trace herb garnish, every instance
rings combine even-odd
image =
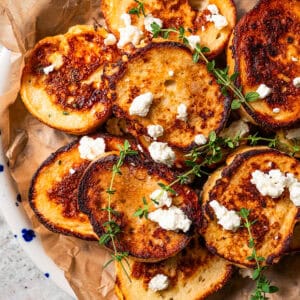
[[[256,266],[252,275],[252,279],[256,281],[256,286],[251,296],[251,300],[266,300],[266,294],[271,293],[275,293],[279,290],[277,286],[272,286],[270,282],[263,273],[263,272],[267,267],[260,264],[265,261],[265,258],[257,255],[257,252],[255,246],[255,241],[252,234],[251,227],[256,221],[250,221],[249,219],[250,211],[245,208],[242,208],[239,213],[244,222],[243,226],[247,229],[249,237],[248,247],[253,250],[251,256],[247,257],[247,260],[251,261],[255,260]]]
[[[186,156],[188,158],[185,163],[190,169],[184,173],[178,175],[176,179],[167,185],[160,182],[158,184],[161,189],[174,195],[177,195],[176,191],[172,187],[178,183],[183,184],[187,184],[189,180],[191,175],[195,175],[195,176],[200,178],[204,175],[209,176],[210,174],[203,168],[208,167],[221,161],[223,157],[223,152],[229,149],[232,150],[238,147],[241,141],[247,142],[253,146],[258,144],[258,142],[267,142],[269,147],[275,147],[278,142],[276,138],[267,138],[261,137],[256,134],[245,137],[241,137],[238,135],[233,138],[216,136],[218,135],[213,131],[209,135],[208,142],[204,145],[197,147],[193,148]],[[148,204],[144,202],[145,198],[144,196],[143,200],[144,208],[139,208],[133,215],[139,217],[147,217],[147,213],[146,215],[145,210],[146,208],[148,213]],[[151,201],[156,201],[160,198],[161,194],[155,199],[151,199]]]
[[[138,152],[131,149],[131,147],[128,141],[129,140],[125,140],[124,145],[120,147],[120,151],[119,158],[116,164],[113,165],[112,171],[112,175],[109,187],[106,191],[108,195],[108,207],[101,209],[107,211],[108,215],[108,221],[103,224],[103,226],[105,229],[105,233],[100,237],[99,244],[104,245],[111,241],[114,253],[111,255],[111,259],[103,266],[104,268],[114,261],[118,261],[130,282],[131,280],[127,271],[123,263],[123,259],[128,265],[127,256],[128,258],[128,252],[119,252],[116,247],[117,236],[121,231],[120,226],[114,221],[112,217],[113,215],[118,216],[120,213],[111,208],[111,199],[113,195],[114,195],[116,191],[113,186],[116,175],[122,175],[120,168],[123,164],[126,157],[136,155]]]
[[[146,16],[143,2],[142,1],[134,0],[137,4],[137,6],[131,9],[130,9],[128,13],[133,15],[137,15],[139,18],[140,14],[143,14],[144,18]]]

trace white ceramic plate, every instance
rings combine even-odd
[[[63,271],[57,267],[54,263],[46,254],[38,237],[31,228],[32,226],[20,202],[21,200],[7,166],[5,157],[3,153],[1,139],[0,137],[0,205],[1,211],[15,237],[29,257],[44,274],[51,279],[62,289],[75,299],[76,297],[67,280],[65,279]]]
[[[15,237],[30,258],[45,275],[45,276],[50,278],[62,289],[75,299],[76,297],[64,276],[63,271],[57,267],[54,263],[46,254],[38,237],[31,228],[31,224],[20,202],[21,200],[13,180],[10,175],[3,150],[0,135],[0,208],[3,215],[11,229]],[[5,91],[6,82],[3,81],[8,79],[10,64],[10,57],[9,53],[10,52],[0,46],[0,95]]]

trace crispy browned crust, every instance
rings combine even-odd
[[[166,42],[162,43],[152,43],[141,49],[129,57],[128,62],[120,62],[114,66],[113,72],[106,72],[112,91],[111,97],[113,104],[113,111],[116,116],[127,120],[128,130],[138,139],[143,139],[147,134],[147,126],[153,124],[163,125],[164,135],[156,140],[166,142],[175,149],[185,152],[189,151],[195,146],[194,139],[196,134],[203,134],[207,137],[211,131],[220,132],[226,124],[230,107],[230,99],[222,95],[220,88],[212,75],[208,72],[204,63],[193,64],[190,50],[181,44],[173,42]],[[147,117],[141,117],[129,114],[129,107],[135,97],[149,91],[153,93],[154,99]],[[187,103],[188,109],[188,121],[186,122],[176,119],[178,104]],[[168,81],[175,85],[175,90],[168,88]],[[174,78],[168,75],[169,69],[174,71]]]
[[[136,299],[137,295],[142,299],[146,300],[165,299],[171,299],[175,300],[188,299],[195,300],[204,299],[224,286],[231,276],[233,270],[232,265],[221,258],[210,253],[203,247],[197,238],[193,238],[187,247],[175,256],[161,262],[155,263],[145,263],[139,262],[129,259],[129,272],[132,283],[130,283],[120,266],[116,263],[116,269],[117,273],[116,277],[115,290],[119,299],[125,299],[132,300]],[[169,285],[167,289],[158,293],[151,291],[148,287],[149,282],[156,274],[163,274],[169,277]]]
[[[21,85],[21,97],[28,110],[37,118],[49,126],[73,134],[82,134],[90,132],[94,130],[107,120],[111,112],[111,104],[107,97],[108,90],[106,85],[102,78],[102,71],[106,63],[110,63],[120,58],[120,53],[116,45],[111,46],[107,46],[103,43],[107,33],[104,29],[95,30],[92,26],[73,26],[66,34],[46,38],[38,42],[34,49],[28,55],[22,76]],[[45,75],[43,69],[51,64],[55,65],[55,69],[47,75]]]
[[[212,174],[204,187],[202,196],[203,204],[204,225],[201,231],[206,241],[207,248],[213,253],[217,254],[238,265],[250,267],[254,267],[255,263],[246,259],[251,255],[251,249],[247,247],[249,237],[245,228],[239,228],[236,232],[224,230],[217,222],[214,212],[209,205],[209,201],[216,200],[228,209],[238,211],[242,208],[246,208],[250,210],[250,221],[257,220],[252,229],[256,244],[257,253],[266,259],[265,264],[271,264],[277,262],[289,247],[293,233],[294,226],[297,220],[298,209],[289,198],[289,192],[285,191],[279,198],[274,199],[268,196],[262,196],[250,181],[252,172],[258,169],[266,172],[272,169],[279,168],[283,173],[292,172],[299,180],[300,176],[300,163],[295,159],[277,150],[264,147],[247,147],[239,151],[228,158],[226,166]]]
[[[112,218],[120,227],[122,231],[118,236],[116,246],[119,251],[125,251],[137,259],[145,261],[158,261],[174,255],[185,247],[190,239],[190,235],[193,231],[193,226],[188,234],[177,232],[164,230],[156,223],[144,218],[143,219],[133,216],[134,212],[143,205],[142,198],[146,197],[149,207],[149,212],[156,210],[149,197],[152,192],[158,188],[157,182],[161,182],[165,184],[169,183],[175,178],[175,174],[163,165],[156,164],[151,161],[144,160],[137,156],[126,158],[124,164],[121,168],[122,176],[116,176],[114,184],[116,191],[111,198],[111,207],[120,214],[116,215],[113,214]],[[108,214],[106,210],[101,210],[107,207],[108,195],[106,191],[110,184],[113,165],[117,162],[118,156],[114,155],[110,155],[91,164],[85,173],[81,181],[79,189],[79,207],[81,211],[88,215],[95,231],[101,237],[105,231],[103,224],[108,221]],[[172,187],[178,194],[173,200],[173,204],[181,208],[194,223],[195,226],[200,225],[201,218],[199,205],[197,196],[191,189],[183,185],[177,184]],[[107,247],[112,248],[111,243],[107,243]]]
[[[236,8],[233,0],[219,0],[213,1],[219,9],[220,13],[226,17],[229,25],[220,30],[215,28],[214,23],[206,21],[206,16],[210,14],[208,10],[203,8],[199,10],[187,0],[171,0],[167,1],[149,0],[144,2],[144,4],[146,14],[151,14],[155,17],[163,20],[163,28],[178,28],[183,27],[190,30],[187,34],[199,35],[201,40],[201,45],[208,47],[211,51],[206,55],[212,58],[221,53],[227,44],[230,34],[236,23]],[[120,18],[122,14],[137,6],[137,3],[133,0],[125,0],[121,2],[117,0],[103,0],[101,3],[101,9],[103,13],[109,29],[119,38],[118,28],[125,26]],[[145,30],[143,23],[145,18],[141,15],[140,17],[131,14],[132,24],[139,27],[144,33],[144,42],[148,43],[152,41],[157,41],[162,39],[153,39],[151,34]],[[174,41],[179,41],[178,35],[171,33],[168,39]],[[132,47],[127,47],[126,51],[132,51]],[[204,27],[204,32],[201,28]]]
[[[300,2],[295,0],[289,1],[262,0],[249,12],[242,18],[234,30],[233,46],[233,50],[235,61],[235,70],[240,74],[237,83],[243,87],[244,92],[255,91],[259,85],[263,83],[272,88],[272,93],[263,100],[252,103],[253,111],[246,106],[243,106],[243,114],[247,115],[250,121],[258,124],[262,127],[271,130],[294,127],[300,124],[300,90],[293,86],[293,79],[299,75],[300,71],[300,63],[291,61],[292,56],[299,57],[299,40],[300,18],[299,14],[300,6]],[[277,114],[273,113],[273,108],[280,108],[280,113]]]
[[[87,216],[79,211],[77,203],[79,182],[85,170],[91,162],[81,158],[80,157],[78,149],[79,140],[77,139],[67,145],[62,147],[48,157],[40,166],[33,177],[29,191],[29,203],[36,215],[38,219],[45,227],[54,232],[73,236],[87,240],[98,240],[97,234],[95,234]],[[102,134],[93,135],[94,138],[99,137],[104,138],[106,145],[106,151],[118,150],[118,147],[124,143],[124,139]],[[71,167],[77,172],[73,174],[68,173]]]

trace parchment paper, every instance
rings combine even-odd
[[[82,240],[53,233],[44,228],[37,220],[29,206],[27,200],[28,187],[32,176],[42,161],[58,148],[73,139],[73,137],[49,128],[38,121],[27,112],[18,95],[20,78],[25,54],[40,39],[47,36],[66,32],[69,27],[76,24],[92,23],[92,17],[100,18],[99,0],[0,0],[0,43],[12,51],[13,62],[11,75],[8,79],[10,88],[6,94],[0,97],[0,125],[4,148],[10,163],[11,172],[22,196],[23,204],[35,230],[40,235],[45,251],[64,272],[67,279],[79,299],[116,299],[113,293],[114,281],[114,272],[113,267],[103,270],[102,265],[109,259],[109,253],[103,249],[95,242],[86,242]],[[270,278],[280,288],[280,292],[269,299],[300,299],[300,256],[286,258],[269,272]],[[248,299],[252,288],[253,282],[235,275],[233,280],[222,290],[209,299]],[[239,9],[239,16],[249,9],[255,4],[255,0],[249,1],[236,1]]]

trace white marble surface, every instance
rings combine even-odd
[[[60,300],[72,300],[72,298],[59,288],[51,280],[51,273],[48,279],[33,263],[27,256],[14,237],[3,217],[0,210],[0,300]]]

